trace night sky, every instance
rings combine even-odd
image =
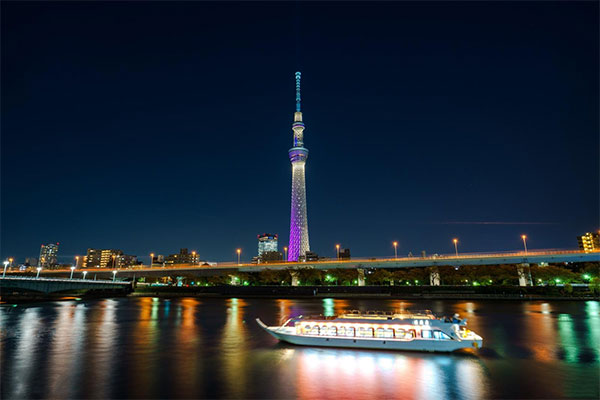
[[[350,248],[353,256],[393,256],[392,240],[399,241],[399,253],[453,253],[452,237],[460,238],[459,252],[521,250],[520,234],[527,233],[529,248],[577,248],[576,235],[599,229],[599,31],[597,2],[335,3],[270,3],[44,2],[2,2],[2,158],[1,257],[38,257],[41,243],[60,242],[60,262],[68,262],[92,248],[119,248],[146,261],[150,252],[167,255],[183,247],[198,251],[202,259],[233,262],[238,246],[245,261],[256,255],[256,234],[267,232],[279,234],[281,248],[288,243],[291,173],[287,151],[292,145],[295,71],[301,70],[306,147],[310,150],[306,171],[310,248],[323,256],[335,256],[335,243]]]

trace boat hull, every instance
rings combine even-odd
[[[340,337],[326,336],[318,336],[298,335],[294,333],[284,331],[279,327],[269,327],[257,319],[257,322],[270,334],[281,341],[296,345],[345,348],[375,349],[382,350],[412,351],[433,352],[451,352],[469,348],[476,349],[482,347],[482,340],[427,340],[423,339],[403,340],[379,338]]]

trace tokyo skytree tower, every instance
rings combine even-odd
[[[304,257],[307,251],[310,251],[308,231],[305,177],[305,166],[308,155],[308,151],[303,144],[303,132],[305,127],[302,121],[300,90],[300,86],[301,72],[295,72],[296,86],[296,111],[294,114],[294,122],[292,126],[293,132],[293,147],[288,151],[292,167],[291,217],[290,222],[290,229],[288,261],[298,261],[299,257]]]

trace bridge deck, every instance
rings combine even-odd
[[[107,280],[94,280],[74,279],[52,278],[39,278],[15,276],[0,277],[0,288],[5,289],[18,289],[37,292],[49,293],[72,290],[87,290],[110,289],[126,290],[131,286],[131,282],[122,282]]]

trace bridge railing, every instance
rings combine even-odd
[[[37,278],[35,277],[13,276],[7,276],[3,277],[0,277],[0,280],[9,280],[32,281],[57,282],[88,283],[118,284],[123,285],[128,285],[132,283],[128,282],[107,280],[78,279],[58,278],[49,278],[41,277]]]
[[[352,263],[392,262],[403,261],[414,261],[421,260],[425,261],[440,260],[456,260],[486,258],[509,257],[530,257],[575,254],[591,254],[582,250],[547,249],[543,250],[513,251],[504,251],[491,253],[477,252],[472,253],[446,254],[434,254],[426,256],[380,257],[341,259],[332,258],[324,260],[301,262],[282,262],[258,264],[261,266],[271,266],[311,264],[322,264],[333,263],[337,264]],[[209,266],[197,264],[180,264],[169,266],[163,266],[152,267],[145,265],[135,266],[124,268],[117,268],[118,271],[125,271],[169,269],[178,269],[194,267],[201,268],[223,268],[256,267],[257,264],[227,262]],[[96,269],[78,269],[77,272],[86,271],[92,271],[100,273],[108,273],[113,270],[112,267],[100,270]],[[69,270],[53,270],[44,272],[60,273],[69,272]],[[600,257],[600,251],[590,252],[595,253]]]

